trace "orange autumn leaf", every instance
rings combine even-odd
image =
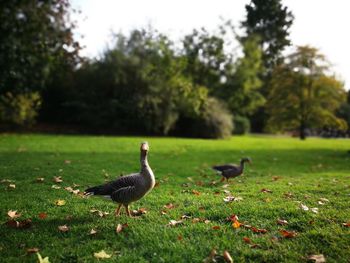
[[[241,224],[238,220],[235,220],[233,224],[232,225],[233,227],[237,229],[238,228],[240,228]]]
[[[264,234],[268,232],[266,229],[259,229],[255,227],[251,227],[251,230],[255,233],[260,233]]]
[[[47,213],[41,212],[43,213],[39,213],[38,217],[41,219],[43,219],[47,218]]]
[[[247,237],[243,237],[243,241],[248,244],[251,244],[252,243],[251,239]]]
[[[212,229],[214,230],[218,230],[222,228],[219,226],[213,226]]]
[[[200,192],[196,190],[192,190],[192,193],[195,195],[200,195],[201,193]]]
[[[342,224],[344,227],[350,227],[350,221],[347,222]]]
[[[282,236],[286,238],[293,238],[297,236],[297,233],[293,231],[281,230],[279,231]]]

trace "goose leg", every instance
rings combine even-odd
[[[225,177],[222,177],[221,181],[219,182],[224,182],[225,181]]]
[[[126,210],[127,215],[130,217],[132,217],[129,209],[129,205],[124,205]]]
[[[120,212],[122,204],[121,203],[115,211],[115,215],[117,218],[120,214]]]

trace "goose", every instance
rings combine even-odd
[[[140,172],[120,177],[113,181],[100,185],[86,189],[84,193],[87,196],[93,195],[97,195],[104,196],[119,204],[119,205],[115,211],[115,216],[119,216],[122,205],[125,207],[126,213],[130,218],[131,216],[129,208],[129,204],[138,200],[143,197],[152,190],[155,184],[155,177],[153,172],[149,164],[147,159],[147,155],[149,150],[149,146],[147,142],[142,142],[140,148],[140,163],[141,165]]]
[[[244,170],[244,166],[245,162],[251,163],[251,159],[247,157],[241,159],[240,164],[239,166],[234,164],[228,164],[213,166],[212,168],[218,172],[223,176],[221,181],[224,181],[226,177],[227,182],[230,178],[232,178],[236,177],[242,174]]]

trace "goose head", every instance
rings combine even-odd
[[[140,148],[141,152],[143,152],[147,153],[149,151],[149,147],[148,142],[142,142]]]
[[[245,163],[246,162],[250,164],[252,163],[251,158],[247,157],[245,157],[241,159],[241,163]]]

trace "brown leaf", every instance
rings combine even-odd
[[[132,213],[133,216],[140,216],[147,213],[147,212],[146,208],[140,208],[137,210],[133,210]]]
[[[164,204],[164,208],[171,209],[173,209],[177,206],[173,205],[175,204],[169,203],[165,205]]]
[[[255,233],[260,233],[264,234],[268,232],[266,229],[259,229],[255,227],[251,227],[250,229]]]
[[[44,219],[47,218],[47,213],[42,212],[41,213],[40,212],[38,216],[40,219]]]
[[[252,244],[252,243],[251,239],[247,237],[243,237],[243,241],[248,244]]]
[[[28,248],[27,251],[28,254],[35,253],[39,252],[39,248],[33,247],[35,248]]]
[[[58,226],[59,231],[62,232],[68,232],[70,230],[68,226],[66,225],[61,225],[63,226]]]
[[[270,189],[264,188],[260,190],[262,191],[260,192],[267,193],[272,193],[272,191]]]
[[[209,224],[211,221],[207,219],[205,220],[204,221],[205,224]]]
[[[96,235],[97,233],[98,232],[94,229],[90,229],[92,230],[88,233],[91,235]]]
[[[229,263],[233,263],[233,260],[231,256],[228,251],[225,250],[223,254],[223,259],[224,257],[225,262]]]
[[[287,220],[279,219],[277,221],[278,226],[279,225],[288,225],[288,221]]]
[[[220,230],[222,228],[219,226],[213,226],[212,229],[215,230]]]
[[[195,184],[198,186],[203,186],[205,184],[201,181],[197,181]]]
[[[7,214],[9,217],[9,218],[13,219],[18,218],[22,215],[19,213],[17,213],[17,210],[9,210]]]
[[[192,192],[194,195],[198,195],[198,197],[201,193],[200,192],[196,190],[192,190]]]
[[[200,222],[200,218],[193,218],[192,223],[196,223]]]
[[[128,224],[126,223],[122,224],[118,224],[115,229],[116,233],[121,233],[119,232],[123,231],[124,228],[128,227]]]
[[[345,223],[343,223],[341,224],[345,227],[350,227],[350,221],[349,221]]]
[[[286,198],[292,198],[294,196],[293,193],[288,192],[283,194]]]
[[[182,219],[191,219],[191,216],[186,215],[182,215],[181,218]]]
[[[11,220],[7,221],[7,226],[13,228],[24,229],[28,228],[32,226],[32,220],[30,219],[26,219],[21,221]]]
[[[227,196],[223,198],[223,200],[226,204],[227,203],[234,201],[241,201],[242,199],[241,197]]]
[[[55,183],[59,183],[63,182],[63,180],[61,176],[55,176],[54,175],[53,180]]]
[[[91,209],[90,211],[91,213],[99,215],[100,217],[104,217],[108,215],[109,213],[108,212],[104,212],[96,209]]]
[[[311,260],[315,262],[316,263],[322,263],[326,262],[326,260],[323,254],[319,254],[317,255],[312,255],[308,256],[308,260]]]
[[[233,222],[238,220],[238,216],[234,214],[233,214],[225,219],[228,221],[232,221]]]
[[[282,178],[279,176],[272,176],[272,179],[273,181],[277,181],[278,180]]]
[[[65,160],[64,163],[67,164],[71,164],[71,161],[69,160]]]
[[[297,233],[293,231],[281,230],[279,231],[282,236],[286,238],[293,238],[297,236]]]
[[[166,215],[168,213],[164,210],[162,210],[161,213],[161,215]]]
[[[184,240],[183,239],[182,235],[178,235],[177,239],[180,241]]]

